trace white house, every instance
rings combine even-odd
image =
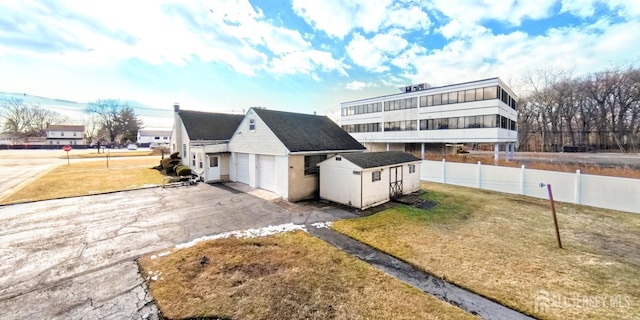
[[[156,130],[140,129],[137,134],[137,141],[136,139],[138,145],[144,147],[152,147],[160,145],[169,145],[172,131],[170,130]]]
[[[361,152],[366,149],[328,117],[254,108],[250,108],[229,144],[229,148],[232,153],[230,179],[236,181],[246,183],[250,186],[272,191],[292,202],[314,197],[319,190],[318,179],[318,163],[340,152]]]
[[[517,107],[515,95],[508,86],[498,78],[480,80],[437,87],[426,84],[413,85],[401,88],[401,93],[341,103],[341,126],[371,151],[395,150],[420,153],[424,159],[425,150],[442,153],[447,147],[465,143],[493,143],[497,156],[501,144],[505,145],[504,150],[515,150],[514,145],[517,140]]]
[[[46,135],[46,144],[51,145],[58,145],[62,146],[67,145],[85,145],[84,134],[84,125],[50,125],[45,129]]]
[[[320,198],[347,205],[363,210],[384,203],[397,196],[414,192],[420,190],[420,166],[421,160],[409,153],[397,151],[390,151],[386,152],[346,153],[338,154],[319,163],[320,171]]]
[[[319,189],[318,180],[318,168],[316,164],[340,152],[361,152],[366,149],[352,137],[326,116],[311,115],[252,108],[244,115],[235,115],[187,111],[180,111],[179,106],[175,106],[176,118],[172,135],[172,150],[181,152],[183,164],[188,166],[207,181],[237,181],[253,187],[271,191],[290,201],[298,201],[316,196]]]
[[[243,119],[243,115],[180,110],[180,105],[174,104],[174,126],[171,135],[171,146],[172,152],[180,152],[183,164],[189,167],[206,182],[229,181],[229,166],[231,154],[228,147],[229,142],[238,126]]]

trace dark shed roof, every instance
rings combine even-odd
[[[290,152],[342,150],[364,150],[365,148],[356,140],[328,117],[262,109],[253,109]]]
[[[345,153],[337,155],[346,159],[364,169],[399,164],[410,162],[421,161],[421,159],[416,157],[412,154],[400,151],[387,151],[383,152],[375,152],[353,153]]]
[[[205,112],[181,110],[179,114],[190,139],[193,140],[229,140],[233,135],[240,124],[244,116],[236,114],[212,113]]]

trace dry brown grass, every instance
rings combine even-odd
[[[332,225],[337,230],[396,256],[437,275],[507,305],[542,318],[571,319],[640,319],[640,215],[569,204],[557,204],[558,216],[564,249],[557,248],[548,201],[475,189],[424,182],[423,187],[427,192],[426,197],[439,203],[435,209],[424,210],[408,207],[393,208],[362,219],[338,221]],[[548,312],[535,312],[534,303],[539,290],[547,290],[553,298],[564,298],[565,307],[551,306]],[[581,307],[572,299],[586,297],[608,298],[605,305]],[[618,298],[622,298],[620,308],[611,304]]]
[[[63,197],[87,195],[114,191],[135,189],[148,185],[159,185],[162,181],[162,175],[156,170],[149,169],[159,163],[159,158],[153,157],[138,158],[110,159],[108,169],[106,160],[73,162],[69,165],[64,164],[46,173],[9,196],[0,200],[0,204],[4,204],[51,199]]]
[[[542,162],[530,162],[526,163],[526,168],[533,169],[553,171],[573,173],[580,169],[582,174],[587,174],[620,177],[640,179],[640,171],[629,167],[621,167],[613,168],[594,165],[582,164],[569,164]],[[452,154],[448,155],[426,154],[424,160],[441,161],[444,157],[445,161],[477,164],[479,162],[488,165],[496,165],[510,167],[520,167],[523,163],[519,161],[515,160],[508,161],[501,158],[496,162],[492,156],[481,156],[465,154]]]
[[[109,158],[130,157],[136,157],[154,155],[154,151],[109,151],[103,152],[97,153],[99,152],[79,153],[74,153],[72,151],[69,155],[70,160],[71,159],[99,158],[106,158],[108,154]],[[67,159],[67,155],[65,153],[57,158],[63,159]]]
[[[227,319],[458,319],[473,318],[470,314],[430,296],[393,278],[370,266],[301,231],[250,239],[223,239],[205,242],[190,248],[174,251],[170,255],[153,259],[147,256],[139,260],[143,274],[149,277],[158,275],[157,281],[149,280],[150,290],[164,317],[175,319],[191,317],[217,317]]]

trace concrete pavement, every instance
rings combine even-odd
[[[157,188],[21,204],[0,207],[0,307],[2,319],[44,318],[49,319],[155,319],[158,313],[134,262],[137,257],[201,237],[227,231],[290,223],[302,224],[352,217],[356,215],[331,207],[282,205],[225,187],[199,184],[174,188]]]

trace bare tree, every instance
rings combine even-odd
[[[112,99],[105,99],[92,102],[89,103],[85,111],[89,114],[97,116],[100,124],[100,128],[98,132],[103,132],[108,138],[110,142],[115,142],[118,136],[122,137],[122,140],[130,140],[134,141],[138,130],[142,126],[142,122],[138,119],[133,110],[128,104],[122,103],[118,100]]]
[[[22,139],[35,136],[43,136],[47,127],[50,125],[66,122],[67,118],[54,111],[43,108],[39,106],[27,105],[20,99],[12,98],[0,102],[0,116],[3,121],[3,132],[12,136],[13,138]]]

